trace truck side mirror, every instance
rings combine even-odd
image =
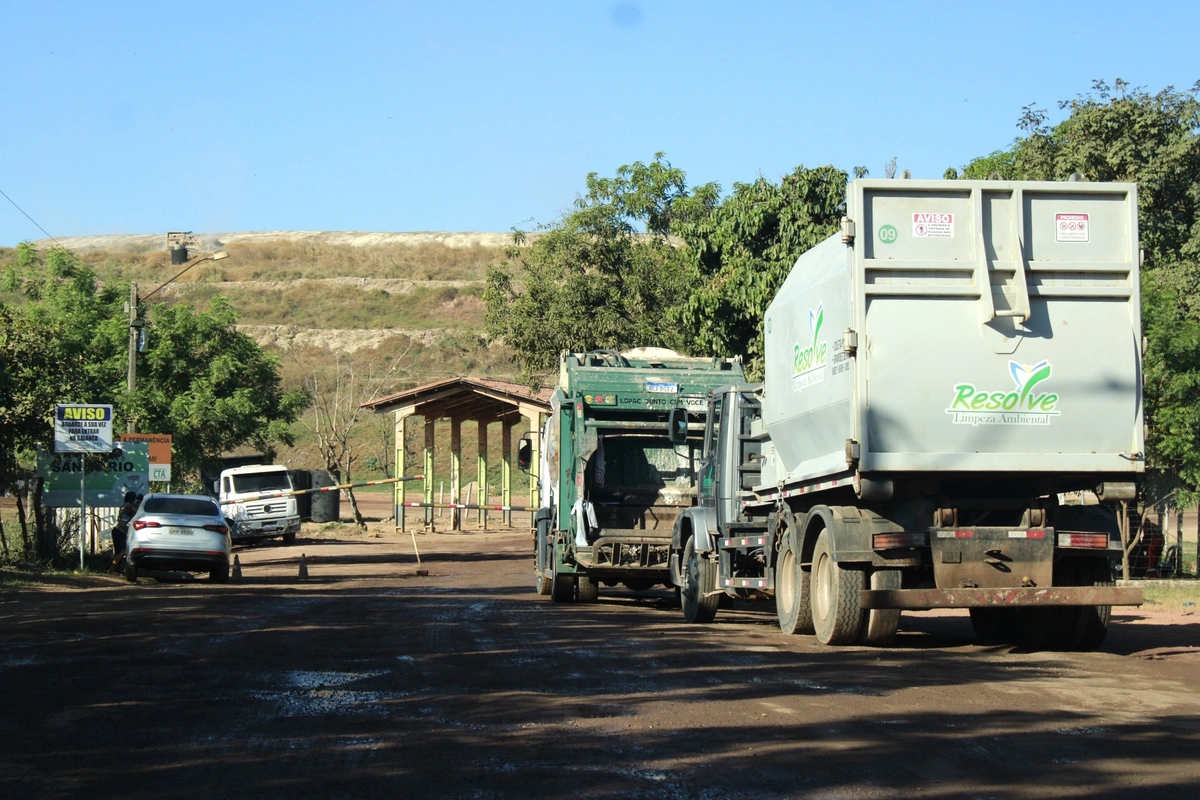
[[[532,465],[532,441],[526,437],[522,437],[518,444],[518,466],[522,471],[529,472]]]
[[[676,445],[686,443],[688,432],[688,415],[686,409],[677,407],[670,410],[668,418],[668,437],[670,442]]]

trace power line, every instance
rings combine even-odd
[[[29,215],[6,194],[0,189],[0,194],[6,199],[31,222],[58,246],[63,247],[48,231]]]

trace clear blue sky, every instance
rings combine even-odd
[[[0,188],[56,236],[191,229],[206,232],[277,229],[502,231],[552,219],[569,206],[590,171],[605,173],[661,150],[696,183],[776,179],[799,164],[865,165],[878,177],[892,155],[916,177],[932,177],[1011,142],[1022,106],[1035,101],[1060,118],[1055,102],[1088,90],[1092,78],[1122,78],[1152,90],[1190,87],[1200,76],[1200,2],[695,2],[563,2],[415,2],[13,3],[5,5],[0,53]],[[33,225],[0,197],[0,246],[42,237]]]

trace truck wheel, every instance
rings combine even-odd
[[[556,603],[569,603],[575,601],[575,586],[576,580],[574,575],[559,573],[557,567],[557,557],[555,554],[552,561],[552,573],[551,600]]]
[[[694,537],[688,540],[683,551],[684,571],[684,583],[681,589],[681,599],[685,620],[690,623],[706,624],[712,622],[718,610],[719,596],[708,593],[716,590],[716,568],[711,560],[700,557],[695,551]]]
[[[586,575],[579,575],[577,579],[577,601],[583,603],[593,603],[597,601],[599,584]]]
[[[1021,640],[1018,622],[1013,609],[980,607],[970,609],[970,619],[975,636],[979,643],[987,645],[1006,644],[1013,644]]]
[[[1111,606],[1082,606],[1054,609],[1053,621],[1045,638],[1045,646],[1056,650],[1079,651],[1089,651],[1097,649],[1104,640],[1111,615]],[[1055,585],[1068,586],[1090,586],[1107,583],[1109,577],[1107,564],[1103,559],[1067,557],[1056,566]]]
[[[811,599],[815,632],[819,642],[826,645],[845,645],[854,643],[858,636],[862,623],[862,611],[859,592],[863,590],[864,574],[861,570],[842,567],[834,561],[829,543],[830,535],[829,530],[822,530],[817,540],[813,555],[813,564],[810,577],[811,584]]]
[[[897,632],[901,615],[900,609],[870,609],[864,610],[858,642],[863,645],[877,647],[887,647],[894,641]],[[899,570],[877,570],[871,573],[870,586],[872,590],[889,590],[902,588],[902,577]]]
[[[286,546],[294,545],[296,541],[296,532],[288,532],[283,535],[282,540],[283,544]]]
[[[548,545],[546,531],[543,525],[539,523],[537,527],[536,540],[535,567],[535,586],[539,595],[551,595],[553,579],[547,563],[552,554],[548,558],[547,551]]]
[[[809,574],[801,568],[801,551],[792,527],[785,532],[782,548],[777,563],[775,578],[775,596],[778,620],[781,630],[786,634],[799,634],[810,635],[814,633]]]

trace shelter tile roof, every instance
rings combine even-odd
[[[473,395],[480,398],[510,404],[515,407],[520,403],[532,404],[548,412],[553,388],[543,388],[535,392],[525,385],[511,382],[475,377],[452,378],[399,392],[361,405],[365,409],[369,409],[379,413],[385,413],[401,406],[426,404],[448,406],[459,403]]]

